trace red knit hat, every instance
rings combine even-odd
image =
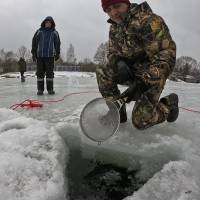
[[[125,3],[130,4],[130,1],[128,0],[100,0],[102,1],[102,5],[104,12],[106,9],[106,8],[113,4],[120,3]]]

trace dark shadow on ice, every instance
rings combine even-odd
[[[132,195],[134,191],[138,190],[140,187],[144,185],[144,182],[141,182],[135,178],[136,171],[132,171],[125,168],[118,167],[111,164],[109,164],[97,163],[94,169],[90,172],[84,177],[84,183],[92,192],[93,190],[93,194],[101,198],[98,199],[111,200],[121,200],[126,197]]]
[[[134,191],[138,190],[146,181],[144,182],[136,178],[137,171],[131,170],[126,169],[128,168],[119,167],[113,164],[106,164],[98,162],[95,160],[88,159],[84,159],[81,154],[81,151],[77,149],[70,149],[70,156],[68,164],[67,174],[68,178],[68,194],[71,200],[121,200],[126,197],[132,195]]]

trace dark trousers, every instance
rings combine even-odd
[[[25,76],[24,75],[24,71],[20,71],[21,77]]]
[[[24,73],[26,71],[20,71],[21,78],[21,82],[25,82],[25,78]]]
[[[50,57],[48,58],[38,58],[37,61],[37,73],[36,71],[37,79],[37,87],[39,91],[44,91],[44,79],[46,75],[46,80],[47,90],[49,91],[53,90],[53,85],[54,71],[54,57]]]

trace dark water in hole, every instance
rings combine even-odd
[[[126,197],[132,195],[134,191],[138,190],[144,183],[138,181],[135,177],[136,171],[129,171],[128,169],[119,167],[112,164],[106,164],[102,163],[92,160],[82,158],[80,150],[76,149],[72,149],[74,150],[70,150],[70,156],[68,164],[67,174],[68,178],[68,195],[71,200],[121,200]]]

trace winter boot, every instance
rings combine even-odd
[[[43,91],[38,90],[37,95],[41,96],[42,94],[43,96]]]
[[[178,95],[174,93],[171,93],[171,94],[165,97],[161,98],[161,100],[160,101],[168,107],[170,111],[167,118],[167,122],[173,122],[177,120],[179,113],[179,109],[178,105],[179,101]]]
[[[54,95],[55,93],[55,91],[53,90],[49,90],[48,93],[50,95]]]
[[[55,91],[53,89],[53,78],[47,78],[46,81],[47,88],[48,94],[53,95],[55,94]]]
[[[44,87],[44,79],[40,78],[42,79],[38,78],[37,81],[37,88],[38,90],[37,95],[43,95]]]

